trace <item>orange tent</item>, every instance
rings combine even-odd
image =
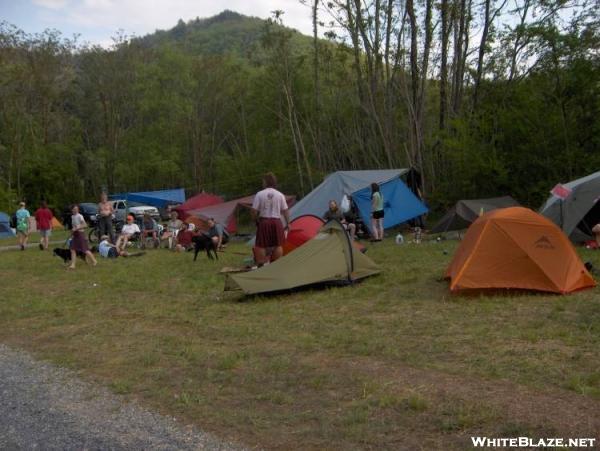
[[[52,226],[52,230],[63,230],[64,228],[64,227],[57,218],[53,216],[51,226]]]
[[[478,218],[469,228],[444,276],[449,279],[451,292],[466,289],[501,289],[508,288],[560,293],[566,293],[595,286],[595,282],[580,260],[568,238],[553,222],[529,209],[521,207],[512,207],[492,211]]]

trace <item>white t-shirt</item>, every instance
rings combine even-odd
[[[284,195],[280,192],[273,188],[266,188],[255,195],[252,208],[259,212],[258,213],[260,218],[272,218],[281,219],[281,212],[287,210],[288,206]]]
[[[78,214],[74,215],[72,215],[71,219],[72,229],[74,229],[82,224],[86,223],[83,217],[79,212]]]
[[[138,225],[135,223],[131,223],[133,224],[125,224],[121,230],[121,234],[128,235],[132,235],[136,233],[140,233],[140,229]]]
[[[104,240],[99,243],[98,250],[99,254],[103,257],[108,258],[108,254],[111,247],[112,247],[109,242],[108,240]]]

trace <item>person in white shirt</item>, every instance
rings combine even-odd
[[[103,235],[100,242],[98,246],[98,252],[101,257],[108,258],[117,258],[121,254],[115,245],[109,242],[109,235]]]
[[[98,252],[102,257],[107,258],[116,258],[120,256],[125,257],[143,255],[143,253],[131,254],[126,251],[118,249],[116,245],[111,243],[109,240],[110,237],[107,235],[103,235],[100,242],[98,246]]]
[[[86,257],[86,262],[88,259],[92,262],[93,266],[96,266],[97,262],[95,258],[89,249],[86,237],[84,231],[87,225],[83,217],[79,212],[79,208],[76,204],[72,209],[71,223],[72,227],[72,234],[69,247],[71,252],[71,263],[68,269],[75,269],[76,265],[76,259],[77,253],[84,253]]]
[[[262,266],[266,261],[266,254],[267,248],[273,248],[270,260],[274,261],[281,257],[283,251],[282,247],[285,240],[285,232],[288,228],[289,218],[288,206],[284,195],[276,189],[277,181],[274,173],[267,173],[263,178],[263,185],[264,189],[255,195],[252,207],[252,216],[257,224],[257,230],[255,248],[255,258],[258,266]],[[282,223],[282,218],[285,219],[285,229]]]
[[[137,234],[141,233],[139,226],[134,222],[134,217],[130,215],[127,218],[127,223],[123,227],[120,234],[116,244],[118,251],[123,251],[127,245],[130,238]]]
[[[170,212],[170,218],[171,218],[167,224],[167,231],[161,236],[161,240],[168,240],[168,245],[169,249],[174,248],[175,244],[175,239],[178,233],[181,228],[182,222],[178,217],[178,213],[174,210]]]

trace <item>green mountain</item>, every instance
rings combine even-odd
[[[265,33],[268,24],[267,20],[243,15],[229,10],[225,10],[217,15],[209,18],[198,18],[185,22],[180,19],[176,26],[168,30],[158,30],[154,33],[136,39],[146,45],[152,47],[168,44],[178,46],[192,54],[235,54],[242,57],[251,57],[260,52],[260,42]],[[290,33],[291,46],[297,51],[309,51],[311,44],[311,38],[293,29],[274,25],[275,29],[280,31],[285,30]]]

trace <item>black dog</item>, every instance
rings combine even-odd
[[[58,257],[62,259],[65,264],[71,261],[71,253],[70,249],[58,248],[54,248],[53,253],[53,255]],[[77,256],[85,261],[86,257],[86,254],[82,252],[78,251],[77,252]]]
[[[217,246],[209,236],[202,234],[191,237],[194,244],[194,261],[196,261],[198,253],[202,250],[205,250],[209,259],[211,260],[218,259],[217,250]]]

